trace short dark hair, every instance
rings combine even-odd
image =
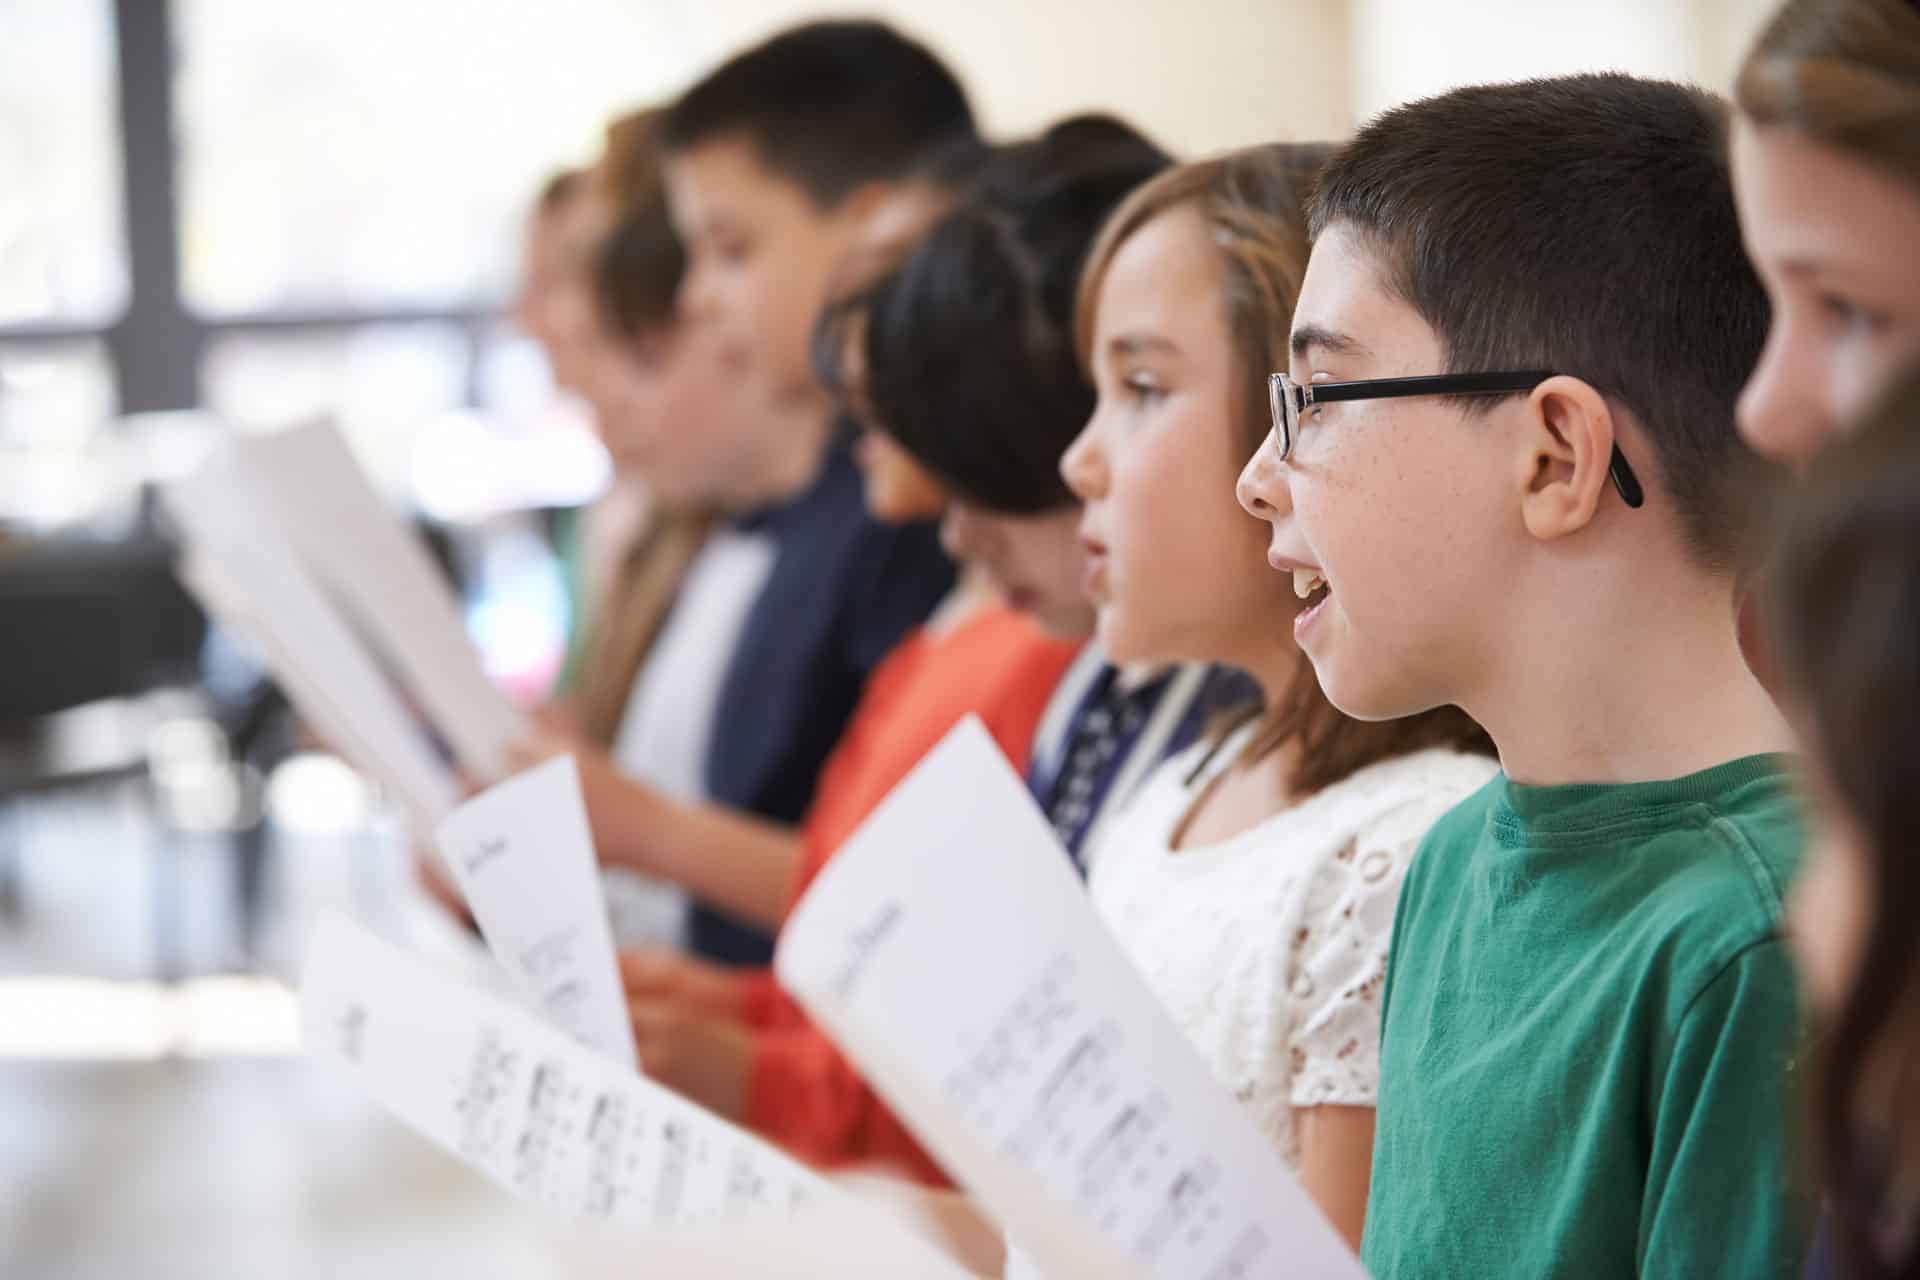
[[[1920,373],[1910,373],[1893,387],[1850,437],[1831,446],[1811,467],[1806,486],[1786,503],[1778,548],[1764,583],[1777,659],[1787,687],[1782,702],[1795,713],[1836,808],[1860,834],[1869,901],[1868,922],[1851,987],[1825,1026],[1814,1103],[1816,1147],[1837,1243],[1852,1275],[1901,1276],[1920,1274],[1920,1244],[1888,1241],[1889,1192],[1920,1176],[1920,938],[1913,925],[1920,899],[1920,753],[1913,741],[1913,716],[1920,708],[1920,641],[1913,624],[1920,611]]]
[[[682,151],[722,137],[742,137],[754,147],[762,164],[804,189],[817,206],[830,209],[866,182],[900,179],[926,153],[951,142],[978,137],[973,115],[961,82],[931,50],[883,23],[864,21],[816,21],[792,28],[731,58],[690,88],[669,111],[663,135],[668,151]]]
[[[1337,224],[1358,229],[1382,258],[1386,282],[1439,336],[1448,372],[1550,370],[1582,378],[1631,414],[1651,445],[1657,472],[1675,503],[1695,559],[1713,568],[1734,568],[1751,532],[1746,501],[1765,465],[1737,438],[1734,405],[1765,344],[1769,304],[1744,250],[1726,163],[1726,105],[1703,90],[1616,74],[1594,74],[1465,88],[1390,110],[1371,121],[1325,170],[1310,215],[1314,237]]]
[[[1077,357],[1073,325],[1079,275],[1103,222],[1128,193],[1172,163],[1166,152],[1112,117],[1074,117],[1033,141],[1002,148],[975,177],[968,197],[929,232],[903,264],[851,303],[866,315],[864,392],[873,425],[889,434],[958,496],[994,511],[1035,514],[1073,501],[1059,471],[1060,458],[1090,417],[1096,398]]]

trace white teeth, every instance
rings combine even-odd
[[[1324,582],[1323,577],[1316,571],[1297,567],[1293,573],[1294,587],[1297,597],[1307,600]]]

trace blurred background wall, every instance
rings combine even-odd
[[[0,439],[58,442],[125,411],[205,406],[238,423],[275,421],[321,405],[346,411],[375,455],[401,449],[389,434],[462,403],[511,411],[540,393],[530,354],[483,317],[510,284],[517,223],[533,185],[552,166],[587,155],[610,112],[666,95],[730,49],[817,10],[795,0],[333,0],[5,0],[0,13]],[[1722,86],[1767,6],[1763,0],[1112,0],[1096,5],[1063,0],[886,0],[866,7],[923,35],[964,71],[990,127],[1019,132],[1081,107],[1117,109],[1185,153],[1272,139],[1335,135],[1382,106],[1461,82],[1608,65]]]

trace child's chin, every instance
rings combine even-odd
[[[1353,719],[1370,722],[1386,721],[1400,718],[1412,713],[1401,706],[1403,700],[1390,696],[1380,681],[1369,678],[1368,673],[1356,672],[1336,660],[1324,657],[1312,661],[1323,692],[1336,709]]]

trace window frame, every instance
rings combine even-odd
[[[115,382],[115,399],[121,415],[197,408],[202,402],[200,381],[203,359],[213,337],[229,334],[333,334],[393,323],[437,323],[459,328],[464,338],[463,407],[479,403],[482,351],[498,319],[496,307],[480,304],[431,307],[384,306],[367,308],[273,309],[218,316],[203,316],[188,306],[181,289],[179,169],[174,126],[173,0],[113,0],[115,70],[128,286],[125,308],[117,318],[97,323],[0,323],[0,345],[32,347],[93,339],[104,343]]]

